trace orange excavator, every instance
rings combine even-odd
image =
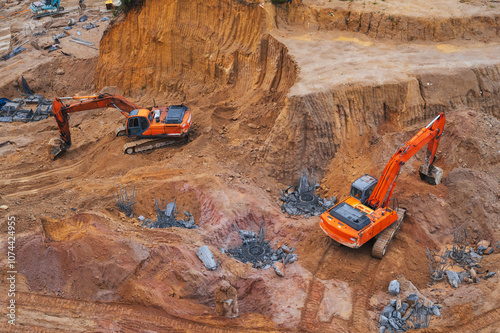
[[[387,164],[379,181],[367,174],[354,181],[351,187],[350,196],[322,214],[320,218],[320,226],[329,237],[339,243],[352,248],[358,248],[373,238],[377,237],[372,250],[372,256],[382,258],[385,254],[392,239],[401,226],[406,210],[395,206],[391,209],[389,205],[401,167],[423,147],[427,144],[426,162],[420,167],[419,172],[421,179],[433,185],[440,184],[443,171],[439,168],[433,165],[439,141],[443,132],[445,121],[445,113],[441,113],[428,125],[420,130],[415,136],[398,149]]]
[[[123,148],[124,153],[131,154],[174,144],[180,141],[187,141],[192,121],[190,112],[185,105],[172,105],[168,107],[153,107],[149,109],[142,108],[119,95],[113,94],[100,94],[102,95],[67,97],[56,97],[53,102],[52,111],[57,122],[61,138],[52,139],[49,145],[49,153],[53,159],[71,147],[71,137],[69,123],[69,114],[71,113],[100,108],[115,107],[127,118],[125,127],[118,128],[115,135],[141,139],[125,144]],[[62,100],[79,100],[70,104],[64,104]]]

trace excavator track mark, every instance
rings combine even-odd
[[[384,230],[379,234],[375,243],[372,249],[372,256],[381,259],[385,256],[387,250],[393,238],[399,229],[401,225],[406,214],[406,210],[402,208],[396,209],[398,217],[397,221],[390,226]]]

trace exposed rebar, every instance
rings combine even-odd
[[[120,188],[114,196],[115,202],[119,210],[126,214],[128,216],[133,216],[133,206],[136,202],[135,200],[137,193],[137,192],[134,185],[132,185],[130,191],[130,193],[128,192],[126,187]]]

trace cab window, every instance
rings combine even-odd
[[[350,196],[359,200],[361,200],[362,192],[360,189],[353,187],[351,187],[351,191]]]

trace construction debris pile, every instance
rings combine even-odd
[[[293,185],[281,192],[281,196],[280,200],[284,203],[281,206],[283,213],[287,213],[291,215],[303,215],[307,217],[318,216],[334,205],[336,201],[336,197],[332,197],[328,199],[317,196],[315,192],[319,188],[319,184],[316,183],[312,174],[309,178],[306,170],[300,178],[298,187]]]
[[[191,229],[196,229],[197,227],[195,224],[194,218],[192,214],[184,211],[185,219],[177,220],[177,215],[179,212],[177,209],[176,202],[169,202],[166,198],[165,204],[165,208],[163,211],[160,207],[162,203],[161,199],[155,199],[155,207],[157,218],[156,222],[150,222],[150,220],[143,220],[143,227],[154,228],[164,228],[177,227]]]
[[[496,275],[496,272],[483,271],[480,262],[483,256],[491,254],[494,250],[489,241],[483,240],[477,244],[475,250],[469,243],[466,230],[460,227],[455,231],[453,245],[451,250],[446,249],[440,253],[427,249],[428,260],[431,273],[431,279],[436,282],[442,280],[446,276],[451,286],[457,289],[462,282],[472,283],[478,283],[480,274],[485,280]],[[457,271],[450,269],[457,264],[461,269]]]
[[[264,222],[262,220],[256,234],[253,230],[253,223],[250,224],[250,231],[246,230],[241,230],[236,223],[235,227],[238,232],[239,236],[242,241],[242,245],[228,250],[222,249],[221,250],[224,254],[226,251],[228,255],[244,263],[252,263],[252,267],[259,269],[267,269],[273,267],[278,275],[283,276],[284,265],[292,263],[298,259],[296,254],[294,254],[295,249],[293,246],[291,249],[285,245],[281,246],[278,250],[274,251],[270,246],[269,241],[265,241],[265,237],[267,228],[263,227]]]
[[[24,78],[22,76],[22,86],[27,98],[16,98],[12,101],[4,98],[0,99],[0,122],[5,122],[9,123],[13,122],[22,122],[39,121],[47,118],[52,115],[52,101],[44,99],[42,95],[35,95]]]
[[[391,299],[389,304],[384,308],[380,316],[379,323],[379,333],[396,332],[404,332],[410,329],[428,328],[433,315],[440,317],[440,305],[436,305],[419,299],[418,294],[410,294],[403,302],[399,298],[395,299]],[[390,285],[399,284],[395,279]],[[393,295],[399,293],[399,286],[397,292],[392,292]],[[389,288],[389,292],[391,292],[391,285]]]

